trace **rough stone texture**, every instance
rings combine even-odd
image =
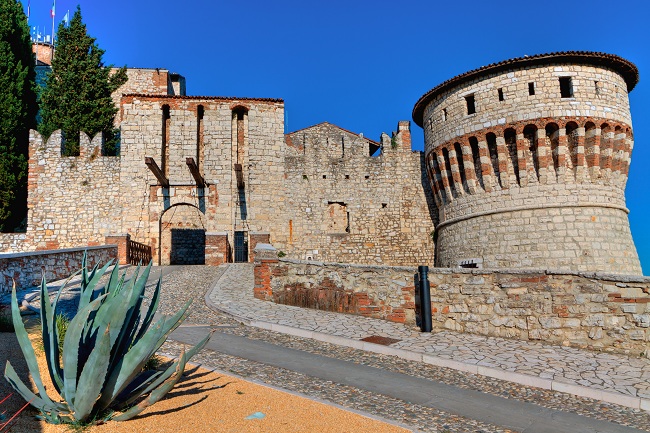
[[[294,258],[343,262],[400,265],[433,262],[433,242],[430,235],[435,217],[435,208],[427,181],[423,179],[422,152],[411,152],[410,122],[399,122],[397,131],[391,138],[383,133],[380,144],[325,122],[287,135],[288,155],[284,162],[287,184],[285,191],[287,212],[286,227],[283,231],[288,237],[272,236],[273,245]],[[377,156],[369,156],[379,149],[381,153]]]
[[[627,353],[640,353],[646,351],[650,335],[650,279],[641,277],[623,279],[614,275],[579,273],[565,273],[561,271],[475,270],[439,269],[430,269],[433,328],[526,340],[539,340],[552,343]],[[255,297],[279,303],[361,315],[416,325],[416,268],[322,263],[280,259],[279,263],[257,263],[255,271]]]
[[[452,86],[433,97],[424,110],[423,122],[428,170],[441,222],[436,228],[437,246],[436,266],[450,267],[474,258],[481,259],[484,267],[542,267],[641,275],[640,263],[630,233],[624,194],[633,143],[627,84],[618,71],[603,66],[556,62],[552,58],[544,62],[516,65],[507,71],[478,73],[475,79]],[[572,96],[561,97],[560,77],[571,77]],[[468,114],[468,100],[473,96],[476,113]]]
[[[94,137],[92,141],[84,134],[80,134],[80,155],[75,157],[61,157],[61,131],[55,131],[46,142],[36,131],[30,131],[30,150],[28,184],[28,220],[24,251],[79,247],[105,244],[105,236],[121,232],[119,223],[122,214],[119,184],[120,174],[120,157],[101,156],[101,133]]]
[[[26,253],[0,254],[0,293],[11,291],[13,279],[15,280],[17,289],[25,289],[39,284],[43,276],[49,281],[58,280],[67,277],[80,270],[84,251],[87,251],[87,264],[92,267],[96,264],[102,265],[117,258],[117,247],[113,244],[108,246],[73,249],[43,251]]]

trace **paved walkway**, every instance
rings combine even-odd
[[[253,298],[254,277],[252,264],[230,264],[206,296],[206,302],[210,307],[228,314],[252,326],[378,353],[393,355],[403,358],[541,388],[554,390],[635,408],[650,410],[650,359],[545,345],[538,343],[479,336],[445,331],[434,333],[422,333],[415,329],[388,321],[281,305]],[[359,341],[370,336],[390,337],[401,340],[388,346]]]

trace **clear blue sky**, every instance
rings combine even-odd
[[[57,24],[69,9],[72,14],[79,3],[89,32],[106,52],[105,63],[121,66],[166,68],[187,77],[187,94],[284,98],[290,132],[325,120],[374,139],[395,129],[398,120],[411,119],[411,110],[419,97],[434,86],[460,73],[508,58],[558,51],[575,50],[600,51],[619,55],[635,63],[640,71],[640,82],[630,95],[635,143],[626,195],[633,236],[645,273],[650,275],[650,242],[648,184],[644,173],[650,166],[650,35],[648,19],[650,8],[645,1],[601,1],[575,2],[551,0],[542,2],[502,1],[360,1],[250,0],[246,1],[192,0],[183,1],[154,0],[57,0],[55,20]],[[51,0],[31,0],[31,25],[51,30]],[[415,149],[423,149],[423,131],[412,123]]]

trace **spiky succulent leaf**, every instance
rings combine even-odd
[[[65,405],[53,402],[45,393],[45,398],[41,398],[40,394],[36,394],[20,380],[13,367],[9,361],[7,361],[5,369],[5,377],[12,387],[17,392],[27,401],[35,407],[43,412],[66,412],[68,409]]]
[[[186,353],[183,349],[179,360],[169,368],[175,367],[173,373],[165,379],[159,378],[156,383],[163,382],[157,388],[153,389],[154,383],[150,386],[153,390],[148,388],[143,394],[149,393],[147,397],[135,406],[112,419],[119,421],[123,421],[128,420],[139,414],[148,407],[165,397],[165,396],[181,378],[188,361],[205,346],[212,336],[212,332]]]
[[[38,390],[40,398],[49,404],[54,406],[54,404],[47,394],[41,379],[40,373],[34,350],[30,341],[22,320],[17,300],[15,280],[13,283],[11,298],[12,320],[16,336],[30,373]]]
[[[117,353],[125,353],[133,344],[133,337],[138,328],[140,320],[140,312],[147,280],[149,277],[152,263],[149,263],[140,277],[134,283],[130,292],[129,307],[124,323],[120,328],[116,349]]]
[[[77,385],[74,407],[74,417],[78,420],[83,420],[90,415],[94,405],[101,392],[108,369],[110,361],[111,345],[110,330],[108,326],[97,342],[84,366]]]
[[[82,336],[90,314],[97,309],[98,309],[105,298],[105,294],[103,296],[90,303],[75,315],[68,326],[68,329],[64,340],[63,353],[64,391],[68,404],[74,406],[77,387],[77,380],[83,366],[78,365],[79,358],[87,359],[87,355],[83,352],[89,351],[89,347],[81,346]]]
[[[50,304],[46,281],[44,275],[41,281],[40,301],[41,301],[40,315],[42,328],[42,339],[49,373],[56,391],[60,393],[63,385],[62,370],[60,366],[59,359],[58,335],[53,316],[54,316],[52,304]]]
[[[147,310],[146,314],[139,330],[133,341],[134,344],[141,339],[144,334],[148,329],[153,319],[158,307],[160,298],[160,293],[162,281],[162,272],[157,282],[156,287],[152,296],[151,302]]]
[[[107,381],[104,392],[101,397],[99,403],[99,407],[106,408],[110,404],[137,375],[140,372],[146,361],[156,350],[155,344],[164,333],[164,318],[158,321],[143,338],[118,360],[116,366],[112,369]]]

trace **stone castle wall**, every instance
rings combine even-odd
[[[28,217],[27,230],[22,250],[44,250],[104,244],[105,236],[119,231],[122,209],[114,205],[120,202],[119,197],[120,157],[101,156],[102,137],[100,133],[91,140],[83,132],[80,137],[80,156],[61,157],[61,132],[56,130],[46,142],[36,131],[30,131],[29,175],[28,180]]]
[[[619,277],[611,275],[543,270],[520,271],[515,269],[481,270],[434,268],[429,271],[433,330],[448,330],[524,340],[537,340],[556,344],[638,355],[647,351],[647,342],[650,335],[650,279],[642,277]],[[419,304],[415,290],[417,269],[413,267],[374,266],[300,261],[281,259],[273,263],[267,260],[256,264],[256,297],[275,302],[360,315],[415,325]]]
[[[208,232],[225,232],[231,241],[236,230],[248,232],[268,231],[273,221],[280,220],[284,213],[282,193],[284,186],[283,163],[283,103],[279,100],[237,100],[225,98],[187,98],[130,95],[122,99],[122,164],[120,186],[122,196],[131,202],[123,202],[122,226],[135,240],[153,246],[155,258],[160,247],[159,239],[168,242],[162,232],[174,213],[195,215],[189,218],[196,223],[190,228],[202,228]],[[145,157],[152,157],[169,181],[170,187],[163,187],[145,164]],[[187,158],[193,158],[207,185],[199,188],[187,165]],[[242,188],[238,187],[236,164],[241,166]],[[160,262],[165,263],[170,244],[162,245],[165,255]]]
[[[433,243],[429,234],[433,231],[431,210],[434,206],[426,181],[422,179],[422,153],[411,151],[409,122],[400,122],[397,132],[390,138],[384,134],[381,144],[327,123],[291,133],[287,136],[288,152],[284,165],[286,174],[285,199],[287,212],[284,231],[289,233],[287,238],[272,237],[273,245],[292,257],[317,260],[336,260],[346,262],[400,265],[404,264],[433,263]],[[370,156],[371,152],[381,147],[379,156]]]
[[[441,221],[436,228],[437,250],[436,265],[445,267],[474,262],[486,267],[542,267],[627,274],[641,274],[641,269],[630,231],[624,194],[633,143],[626,79],[614,69],[551,59],[542,64],[520,59],[521,64],[496,72],[477,73],[434,94],[423,109],[422,119],[425,135],[426,163]]]

